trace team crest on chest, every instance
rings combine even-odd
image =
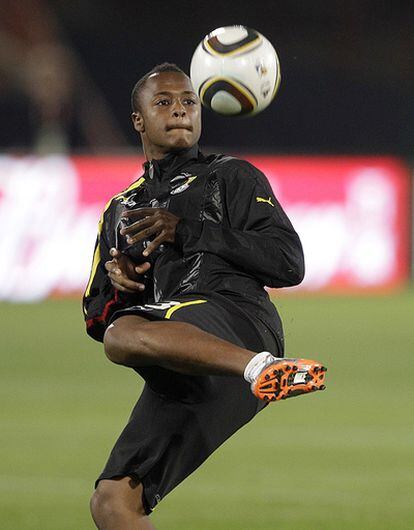
[[[179,194],[187,190],[190,185],[197,177],[189,173],[183,173],[173,178],[170,182],[172,188],[169,194],[174,195]]]

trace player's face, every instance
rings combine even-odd
[[[199,140],[201,133],[201,105],[188,77],[178,72],[162,72],[151,76],[146,82],[140,94],[141,112],[134,113],[132,117],[135,129],[140,132],[145,153],[148,159],[164,157],[168,153],[191,147]]]

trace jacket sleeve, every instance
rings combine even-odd
[[[258,279],[265,285],[271,287],[285,287],[299,284],[304,276],[304,259],[302,247],[299,237],[281,206],[276,199],[266,178],[258,169],[244,161],[236,161],[227,172],[222,191],[223,203],[223,221],[219,223],[209,220],[181,219],[177,226],[177,243],[185,256],[197,252],[210,252],[224,259]]]
[[[139,294],[135,295],[127,294],[119,291],[113,287],[105,269],[105,262],[112,259],[109,253],[111,246],[116,246],[108,241],[108,230],[106,225],[108,221],[108,215],[105,208],[98,225],[98,233],[95,245],[91,273],[83,298],[83,310],[86,323],[87,333],[93,338],[98,341],[103,341],[104,334],[110,319],[114,312],[126,306],[136,304],[141,302]]]

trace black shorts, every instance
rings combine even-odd
[[[143,392],[135,406],[128,422],[116,443],[102,473],[96,481],[123,476],[132,476],[143,484],[145,509],[148,513],[175,487],[198,467],[223,443],[235,432],[253,418],[265,404],[254,397],[247,382],[242,377],[230,376],[187,376],[155,366],[135,369],[146,380]],[[112,321],[127,314],[135,314],[153,320],[167,320],[187,322],[230,342],[257,352],[267,350],[279,356],[283,355],[275,335],[258,320],[239,309],[236,304],[219,295],[205,296],[192,295],[179,297],[157,304],[131,307],[113,314]]]

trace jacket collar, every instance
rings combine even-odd
[[[162,174],[165,173],[171,173],[178,170],[187,163],[192,160],[197,160],[203,156],[197,143],[190,148],[168,154],[163,159],[147,161],[143,164],[144,171],[148,172],[152,166],[156,173]]]

